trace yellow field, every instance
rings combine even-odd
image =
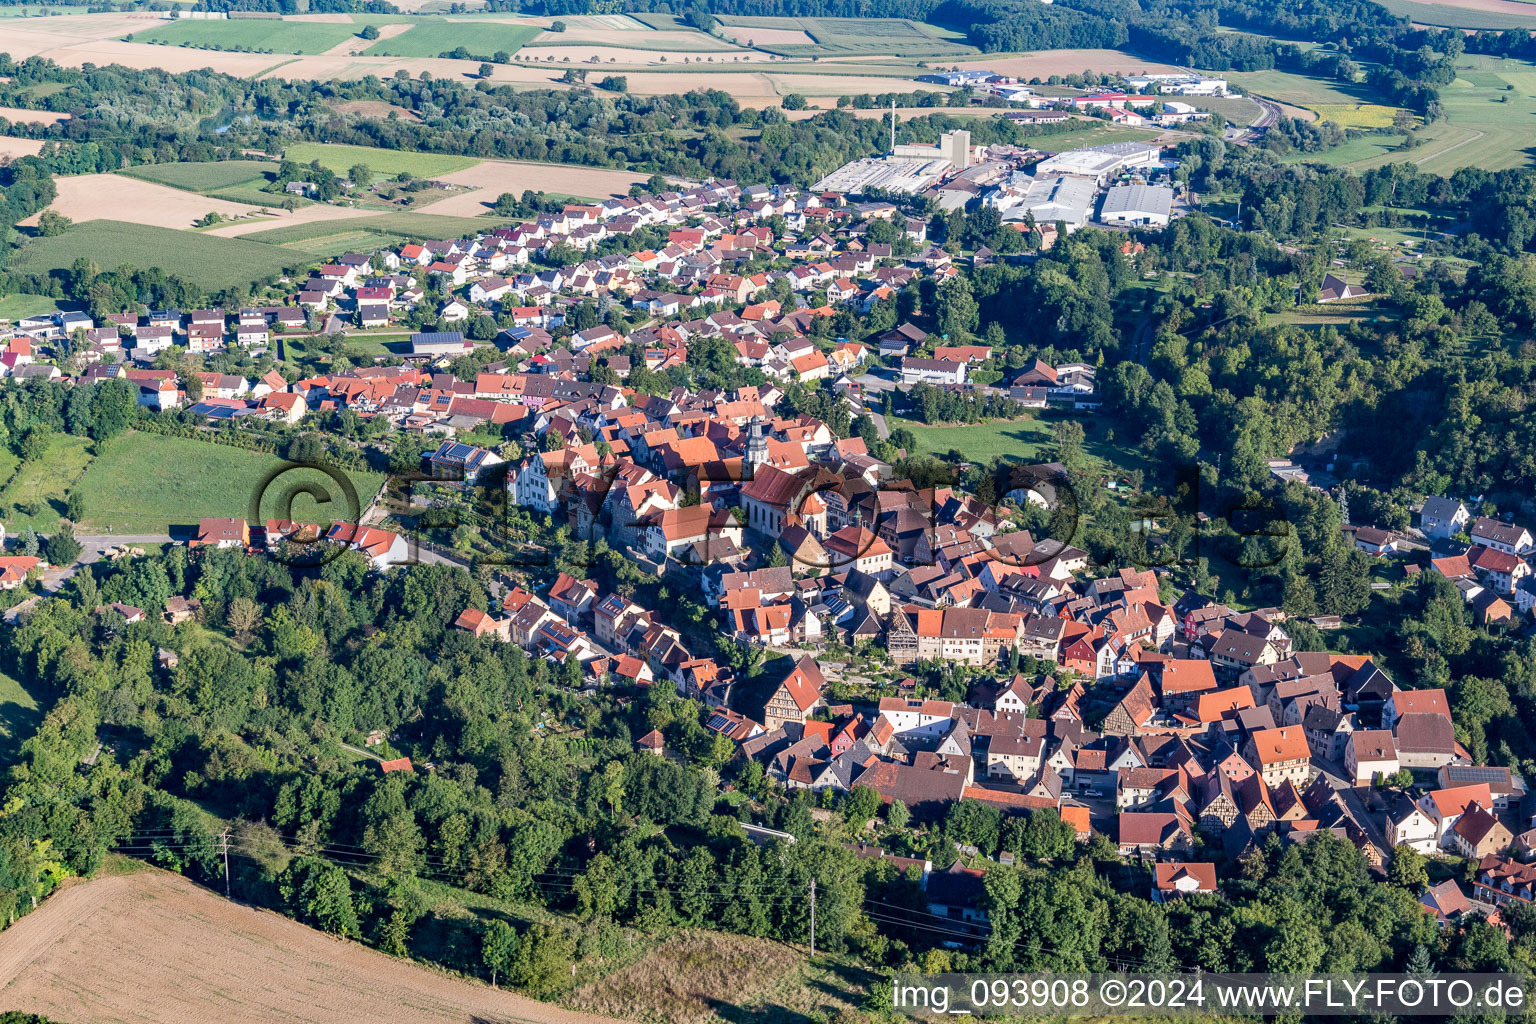
[[[1312,104],[1322,121],[1332,121],[1346,128],[1378,128],[1391,126],[1399,108],[1381,105],[1360,103],[1361,104]]]

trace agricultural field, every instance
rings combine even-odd
[[[206,194],[218,192],[234,186],[264,181],[278,170],[278,165],[272,161],[250,160],[232,160],[141,165],[125,169],[121,173],[127,176],[176,188]]]
[[[356,37],[363,23],[307,21],[284,19],[182,20],[133,34],[133,42],[222,50],[232,49],[297,54],[320,54],[332,49]]]
[[[13,256],[9,269],[19,273],[47,274],[68,269],[78,257],[90,260],[102,269],[113,269],[125,263],[138,267],[159,266],[168,273],[192,280],[211,290],[248,285],[313,262],[308,254],[262,243],[112,220],[94,220],[76,224],[61,235],[31,239]]]
[[[875,54],[915,57],[964,55],[976,52],[959,33],[907,19],[889,18],[797,18],[721,16],[722,31],[738,42],[748,38],[757,49],[786,56],[808,56],[829,57],[871,55]],[[796,32],[810,38],[808,42],[802,42]]]
[[[35,155],[40,152],[43,144],[40,140],[27,139],[8,136],[0,136],[0,164],[7,163],[11,160],[19,157]]]
[[[39,532],[51,532],[57,528],[69,491],[87,470],[93,459],[88,438],[65,434],[55,434],[42,458],[26,463],[17,463],[0,492],[0,505],[8,509],[5,519],[8,532],[17,533],[29,527]]]
[[[137,178],[114,174],[65,175],[56,179],[57,195],[49,207],[78,223],[105,218],[114,218],[142,225],[169,228],[189,228],[208,213],[213,212],[226,219],[242,217],[253,212],[249,205],[219,199]]]
[[[1345,128],[1355,128],[1368,129],[1391,127],[1399,108],[1369,103],[1356,103],[1354,104],[1320,104],[1315,108],[1320,120],[1333,122]]]
[[[1362,85],[1355,85],[1278,70],[1265,70],[1252,72],[1225,72],[1224,76],[1231,82],[1247,91],[1282,103],[1313,110],[1321,106],[1352,107],[1379,99]]]
[[[274,455],[185,438],[132,433],[113,439],[103,454],[87,471],[76,486],[84,501],[84,530],[133,534],[168,534],[173,526],[195,525],[199,518],[211,516],[248,516],[254,494],[270,471],[285,464]],[[337,484],[321,471],[294,471],[283,475],[282,483],[266,492],[260,513],[250,519],[287,518],[320,523],[357,515],[384,484],[382,473],[347,472],[360,506],[354,508],[338,493],[329,506],[316,504],[311,498],[301,497],[285,510],[279,496],[293,485],[316,483],[334,492]]]
[[[1536,29],[1536,6],[1521,0],[1376,0],[1393,14],[1408,18],[1415,23],[1473,30],[1486,29]]]
[[[1465,54],[1457,59],[1457,78],[1439,91],[1446,120],[1427,125],[1414,132],[1419,144],[1411,149],[1401,149],[1402,135],[1392,134],[1355,139],[1327,152],[1302,159],[1362,170],[1389,162],[1412,162],[1425,172],[1447,175],[1462,167],[1473,166],[1494,170],[1534,165],[1530,139],[1536,124],[1536,65],[1528,61]]]
[[[440,972],[316,931],[273,913],[228,901],[178,875],[127,861],[113,862],[119,872],[63,887],[40,907],[0,934],[0,982],[9,1008],[83,1024],[152,1019],[160,1021],[240,1020],[248,1024],[289,1024],[298,1020],[387,1019],[395,1024],[469,1024],[476,1021],[519,1021],[528,1024],[613,1024],[617,1019],[569,1010]]]
[[[457,216],[475,216],[484,213],[502,192],[510,192],[519,196],[528,189],[553,195],[564,195],[579,199],[605,199],[615,194],[626,195],[631,185],[645,182],[650,175],[620,169],[498,160],[486,160],[472,167],[442,176],[443,181],[472,188],[477,191],[452,194],[427,206],[429,213]]]
[[[515,53],[543,30],[539,26],[528,24],[510,24],[485,21],[464,22],[447,19],[435,19],[410,26],[404,33],[377,42],[360,52],[366,55],[398,56],[410,58],[435,57],[463,46],[476,56],[488,57],[498,52]]]
[[[44,709],[26,684],[8,674],[0,673],[0,767],[10,766],[19,758],[21,744],[35,733],[44,716]]]
[[[0,118],[17,124],[51,124],[70,119],[70,114],[25,108],[0,106]]]
[[[373,235],[373,246],[384,244],[377,236],[400,239],[437,239],[462,236],[487,231],[509,222],[500,218],[489,217],[485,218],[442,216],[428,213],[388,213],[366,216],[342,221],[314,222],[274,228],[247,236],[248,241],[300,249],[306,252],[313,251],[307,243],[347,236]]]
[[[481,161],[471,157],[323,143],[301,143],[288,147],[284,154],[286,158],[304,164],[318,160],[322,166],[340,175],[345,175],[351,167],[360,163],[365,165],[377,175],[390,176],[405,173],[422,178],[434,178],[471,167]]]
[[[1037,78],[1045,80],[1054,75],[1079,74],[1087,70],[1098,72],[1125,74],[1158,73],[1180,73],[1186,69],[1150,60],[1124,51],[1105,49],[1062,49],[1020,54],[983,55],[971,59],[944,63],[964,69],[988,69],[1013,76],[1024,82]]]

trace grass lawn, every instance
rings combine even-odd
[[[199,518],[210,516],[249,516],[254,495],[269,473],[285,463],[275,456],[197,440],[131,432],[114,440],[77,485],[84,499],[84,528],[93,531],[111,530],[131,534],[165,534],[174,526],[195,525]],[[259,517],[324,522],[348,518],[357,514],[329,476],[318,471],[293,470],[265,490]],[[348,471],[360,507],[365,507],[383,485],[383,474]],[[318,483],[331,494],[330,504],[323,504],[294,488]],[[292,499],[284,509],[284,496]]]
[[[210,290],[248,285],[315,262],[309,254],[239,238],[225,238],[178,230],[109,220],[94,220],[78,223],[60,235],[30,239],[12,258],[9,269],[22,273],[48,274],[68,269],[76,259],[84,257],[106,271],[127,264],[143,268],[157,267]]]
[[[44,710],[25,684],[8,674],[0,673],[0,765],[11,765],[18,759],[21,744],[35,733],[45,714]]]
[[[506,24],[491,22],[463,23],[436,20],[414,25],[402,34],[378,41],[362,52],[367,55],[384,55],[414,58],[435,57],[463,46],[478,57],[489,57],[498,52],[514,53],[542,31],[540,26]]]
[[[323,143],[301,143],[288,147],[284,156],[305,165],[319,159],[321,165],[340,175],[345,175],[351,167],[360,163],[365,165],[377,175],[393,176],[403,172],[425,178],[436,177],[474,166],[481,161],[472,157]]]
[[[6,516],[7,529],[14,534],[30,527],[39,532],[50,532],[57,527],[69,489],[80,478],[93,459],[88,451],[89,439],[60,433],[53,437],[43,458],[29,463],[19,464],[0,493],[0,502],[14,507],[38,502],[43,507],[31,515],[18,508]]]
[[[154,164],[131,167],[121,172],[125,175],[185,190],[206,194],[253,182],[264,182],[279,169],[275,162],[259,160],[232,160]]]
[[[29,316],[53,312],[79,305],[66,300],[58,300],[44,296],[17,293],[0,297],[0,319],[17,320]]]
[[[1096,470],[1108,476],[1113,470],[1146,469],[1145,457],[1134,449],[1106,439],[1107,424],[1095,417],[1070,417],[1051,414],[1017,420],[947,426],[932,426],[895,416],[886,417],[890,429],[906,428],[916,437],[918,451],[942,457],[953,449],[960,452],[967,461],[985,464],[996,455],[1004,460],[1031,463],[1055,461],[1052,433],[1055,424],[1066,418],[1076,419],[1085,430],[1084,450]]]
[[[1401,134],[1364,136],[1318,155],[1295,155],[1291,160],[1347,167],[1358,172],[1390,162],[1412,162],[1423,171],[1447,176],[1463,166],[1494,170],[1532,166],[1531,138],[1536,126],[1536,62],[1479,55],[1463,55],[1456,60],[1457,79],[1439,90],[1446,120],[1421,127],[1415,134],[1420,143],[1412,149],[1400,149]],[[1343,101],[1324,95],[1336,90],[1334,84],[1280,72],[1233,73],[1229,76],[1257,93],[1315,110]],[[1367,104],[1371,98],[1358,95],[1346,102]]]
[[[260,19],[221,20],[181,20],[132,34],[136,43],[156,43],[212,49],[301,54],[318,54],[330,49],[357,35],[362,24]]]

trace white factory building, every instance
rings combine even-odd
[[[894,144],[890,153],[884,157],[854,160],[830,173],[812,186],[813,191],[830,191],[848,194],[856,194],[873,189],[910,194],[921,193],[956,169],[963,170],[971,165],[975,154],[968,131],[959,130],[942,135],[938,144]]]
[[[1035,166],[1035,177],[1065,175],[1089,178],[1102,185],[1125,169],[1155,165],[1160,160],[1161,148],[1154,144],[1131,142],[1119,142],[1083,149],[1066,151],[1047,158]]]
[[[1136,226],[1166,226],[1170,220],[1174,195],[1173,190],[1170,186],[1135,183],[1114,186],[1105,193],[1099,216],[1099,221],[1105,224]]]
[[[1023,222],[1031,213],[1037,225],[1063,223],[1069,233],[1089,222],[1097,190],[1095,183],[1087,178],[1058,175],[1029,177],[1019,173],[1005,186],[986,196],[982,202],[999,210],[1005,223]]]
[[[1127,85],[1138,90],[1150,90],[1165,94],[1218,97],[1228,95],[1228,84],[1226,80],[1194,74],[1182,74],[1175,73],[1130,76],[1125,79]]]

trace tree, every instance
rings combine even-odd
[[[373,181],[373,173],[367,165],[359,163],[352,166],[348,172],[348,178],[356,189],[367,189]]]
[[[44,548],[47,561],[54,566],[71,566],[80,556],[84,548],[74,535],[73,526],[66,522],[61,524],[59,528],[48,540]]]
[[[377,40],[380,36],[380,32],[376,25],[370,24],[364,26],[359,34],[362,39],[369,40]]]
[[[1428,886],[1429,879],[1424,856],[1406,845],[1400,844],[1393,849],[1387,873],[1388,881],[1392,884],[1406,890],[1412,895],[1417,896]]]
[[[486,927],[481,937],[481,949],[482,961],[490,974],[492,987],[496,987],[498,974],[506,974],[510,968],[517,953],[517,935],[513,928],[503,920],[494,920]]]
[[[39,217],[38,226],[39,234],[44,237],[52,237],[62,234],[73,225],[71,219],[51,209],[44,209]]]
[[[65,518],[77,524],[83,519],[85,514],[83,494],[77,489],[71,491],[66,499]]]
[[[225,613],[225,622],[236,640],[242,646],[249,643],[261,621],[262,616],[261,607],[251,600],[243,597],[236,597],[230,601]]]
[[[494,69],[491,63],[480,63],[478,70],[478,77],[483,80],[491,79]]]
[[[891,828],[899,830],[906,827],[910,818],[910,813],[906,804],[900,800],[893,800],[886,810],[886,817],[887,823]]]
[[[858,831],[862,831],[869,820],[875,816],[879,809],[881,801],[880,793],[866,786],[855,786],[847,797],[843,810],[845,819]]]
[[[789,111],[794,111],[806,109],[807,105],[807,101],[803,95],[796,93],[791,93],[784,97],[781,104],[783,109]]]

